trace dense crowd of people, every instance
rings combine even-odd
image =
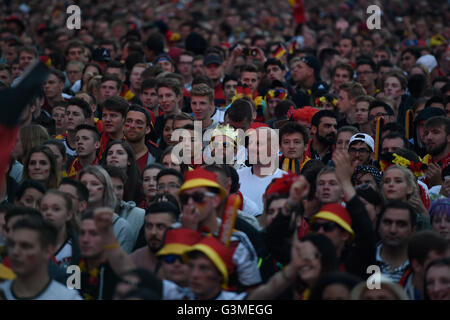
[[[66,9],[73,1],[24,1],[4,1],[0,6],[0,94],[14,92],[15,97],[0,102],[0,130],[16,112],[19,124],[11,152],[5,144],[0,163],[7,162],[6,174],[0,178],[0,299],[138,300],[450,300],[450,57],[450,4],[446,1],[276,1],[233,0],[219,1],[103,1],[76,1],[81,11],[80,28],[68,28]],[[29,71],[38,64],[46,70],[45,78],[32,95],[24,89]],[[380,29],[368,29],[366,8],[374,3],[380,7]]]

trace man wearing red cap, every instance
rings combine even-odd
[[[223,290],[228,284],[230,275],[235,267],[233,260],[233,249],[225,246],[216,238],[212,236],[207,236],[195,244],[183,250],[183,258],[189,266],[188,287],[184,288],[169,280],[156,281],[154,288],[157,291],[162,293],[163,300],[244,300],[248,293],[239,293]],[[190,306],[186,306],[177,312],[188,313],[185,309]]]
[[[359,198],[351,182],[351,178],[353,171],[348,153],[340,151],[336,151],[333,156],[333,161],[336,166],[336,176],[341,184],[346,204],[345,209],[340,203],[329,203],[324,205],[317,214],[310,219],[310,233],[322,233],[329,238],[336,247],[337,255],[341,262],[340,269],[354,274],[364,278],[368,277],[366,271],[368,266],[374,264],[375,247],[376,243],[375,239],[375,235],[370,218],[363,203]]]
[[[181,287],[188,287],[189,269],[182,256],[184,252],[197,243],[202,239],[201,234],[195,230],[180,228],[177,229],[171,229],[166,232],[163,248],[156,253],[156,255],[159,259],[161,263],[161,267],[159,275],[164,279],[169,280]]]
[[[199,167],[195,170],[189,171],[185,174],[185,182],[180,189],[180,200],[182,207],[182,226],[185,228],[196,230],[216,235],[219,231],[224,203],[226,192],[218,183],[216,174]],[[237,278],[236,283],[232,283],[244,288],[248,288],[256,285],[261,282],[261,277],[257,266],[258,257],[254,248],[246,234],[235,230],[232,232],[230,248],[233,250],[233,261],[236,265],[236,274]]]

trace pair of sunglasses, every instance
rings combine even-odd
[[[180,263],[184,264],[184,262],[182,256],[174,254],[170,254],[168,255],[164,255],[163,257],[163,261],[168,264],[173,264],[174,262],[178,260]]]
[[[208,197],[215,196],[215,194],[211,192],[203,192],[205,193],[199,192],[195,192],[192,194],[188,194],[184,193],[179,196],[181,204],[184,205],[186,205],[191,197],[194,201],[194,202],[199,204],[204,202],[205,198],[205,196],[210,196]]]
[[[318,232],[322,227],[325,232],[330,232],[334,230],[337,226],[338,225],[334,222],[329,221],[331,222],[321,223],[315,222],[310,225],[309,229],[314,232]]]

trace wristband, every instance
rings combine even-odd
[[[104,247],[105,250],[113,250],[119,247],[119,244],[117,240],[113,243],[113,244],[105,246]]]

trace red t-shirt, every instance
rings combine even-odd
[[[143,156],[136,160],[137,163],[141,173],[142,173],[145,168],[146,167],[149,155],[149,154],[147,151]]]

